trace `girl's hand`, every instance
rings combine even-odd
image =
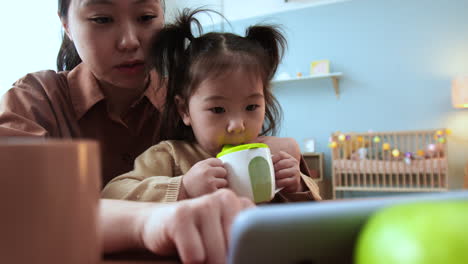
[[[286,152],[280,150],[277,154],[273,155],[272,159],[275,172],[276,187],[279,188],[284,187],[281,192],[291,193],[303,191],[303,187],[301,183],[301,177],[299,163],[295,158]]]
[[[216,158],[210,158],[199,162],[194,165],[182,178],[181,190],[180,191],[179,200],[198,197],[207,194],[212,193],[219,189],[228,187],[228,183],[226,178],[227,172],[223,165],[222,161]]]

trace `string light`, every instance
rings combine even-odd
[[[340,134],[338,137],[339,141],[345,141],[346,140],[346,136],[344,134]]]
[[[423,157],[424,157],[425,153],[423,150],[418,150],[417,153],[418,156]]]
[[[382,146],[383,150],[386,151],[390,150],[391,147],[389,143],[384,143]]]

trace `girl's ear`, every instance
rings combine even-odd
[[[177,107],[177,112],[178,110],[179,115],[186,126],[190,126],[191,124],[191,120],[188,109],[188,106],[186,102],[183,98],[178,95],[176,95],[174,100]]]

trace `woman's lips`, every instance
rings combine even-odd
[[[144,63],[131,63],[127,64],[123,64],[116,66],[117,70],[122,73],[125,74],[136,74],[142,72],[144,69]]]

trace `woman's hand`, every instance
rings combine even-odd
[[[291,193],[303,191],[303,187],[301,183],[301,176],[299,162],[292,156],[286,152],[280,151],[275,155],[273,155],[272,159],[275,172],[276,187],[279,188],[283,187],[283,190],[281,192]]]
[[[237,197],[231,190],[225,189],[195,199],[182,201],[174,204],[170,204],[162,208],[156,205],[152,211],[144,215],[141,228],[141,240],[144,247],[159,255],[174,255],[177,251],[183,263],[225,263],[227,254],[228,244],[231,225],[235,217],[241,210],[254,206],[252,202],[246,198]]]
[[[228,183],[226,178],[227,172],[223,165],[222,161],[216,158],[211,158],[204,160],[197,163],[182,177],[182,181],[180,193],[179,200],[198,197],[207,194],[212,193],[219,189],[228,187]]]

